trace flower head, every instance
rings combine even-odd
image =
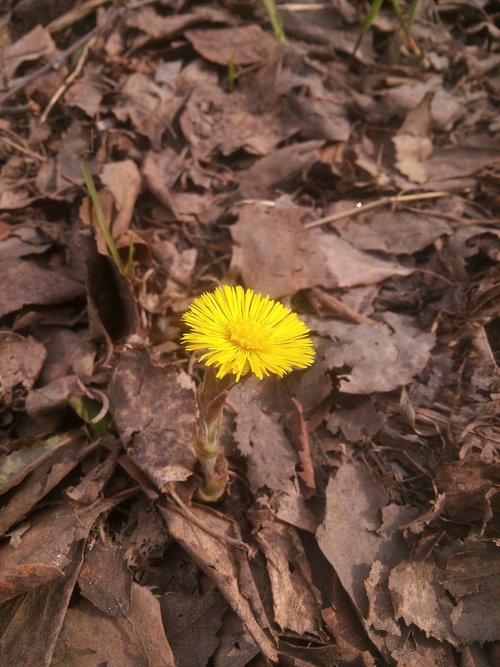
[[[239,286],[221,286],[210,292],[206,292],[196,299],[182,317],[191,330],[182,340],[188,350],[208,350],[199,359],[209,366],[214,365],[218,368],[217,377],[221,378],[230,373],[235,374],[237,381],[248,372],[253,372],[260,380],[265,375],[273,373],[281,377],[295,368],[306,368],[314,362],[314,351],[307,326],[292,311],[276,301]]]

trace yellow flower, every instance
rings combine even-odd
[[[217,377],[221,378],[230,373],[236,375],[236,380],[251,371],[260,379],[271,373],[282,376],[295,368],[306,368],[314,362],[314,351],[307,326],[292,311],[276,301],[239,286],[220,286],[212,292],[201,294],[182,317],[192,331],[184,335],[182,341],[188,350],[209,350],[199,358],[209,366],[214,365],[218,368]]]

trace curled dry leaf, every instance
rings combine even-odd
[[[114,238],[118,239],[121,236],[128,230],[132,219],[135,203],[141,189],[141,175],[135,163],[131,160],[109,163],[104,166],[101,175],[101,179],[103,183],[111,192],[114,198],[117,214],[112,223],[112,231]]]

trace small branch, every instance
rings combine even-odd
[[[354,207],[305,224],[303,228],[310,229],[325,224],[351,217],[359,214],[385,205],[413,201],[417,201],[429,199],[434,199],[449,195],[450,193],[446,191],[432,191],[432,192],[409,194],[386,197],[364,204],[360,203]]]
[[[95,43],[97,37],[92,37],[84,46],[82,52],[75,68],[56,91],[50,100],[46,108],[40,118],[40,125],[45,123],[50,112],[61,97],[76,79],[81,72],[85,63],[90,50]]]
[[[183,502],[174,489],[172,484],[169,484],[168,488],[168,492],[177,506],[176,511],[192,522],[206,533],[221,542],[229,544],[239,549],[245,550],[250,557],[254,557],[254,551],[249,545],[242,541],[218,532],[212,529],[197,518],[195,514],[191,511],[187,505]]]
[[[101,24],[97,26],[79,39],[65,50],[58,54],[43,66],[17,81],[13,86],[0,96],[0,106],[12,97],[23,90],[26,86],[44,74],[53,69],[58,69],[64,61],[93,38],[100,34],[112,24],[118,16],[123,14],[125,8],[121,8],[112,12],[104,18]]]

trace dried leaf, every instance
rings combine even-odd
[[[0,334],[0,365],[1,371],[0,394],[0,402],[11,406],[15,392],[26,393],[31,389],[41,370],[47,355],[46,347],[30,336],[24,337],[13,333],[4,332]]]
[[[336,343],[325,352],[325,360],[329,368],[341,369],[348,367],[348,379],[341,379],[340,384],[341,391],[351,394],[368,394],[372,392],[391,391],[402,385],[406,384],[426,366],[430,352],[434,344],[434,335],[420,330],[409,317],[386,312],[384,316],[387,324],[377,324],[373,326],[364,324],[350,324],[334,320],[308,319],[309,326],[320,334],[328,336]]]
[[[291,204],[284,198],[273,208],[259,204],[248,204],[237,208],[238,222],[230,228],[233,238],[239,245],[233,251],[232,268],[235,272],[240,272],[246,285],[273,298],[294,293],[299,290],[318,285],[326,287],[350,287],[357,285],[377,283],[393,275],[407,275],[412,272],[393,262],[386,262],[361,252],[336,236],[317,230],[308,231],[301,224],[309,210]]]
[[[110,544],[105,544],[101,541],[97,541],[87,553],[77,581],[82,595],[98,609],[108,616],[128,618],[131,608],[131,598],[132,574],[125,562],[122,551],[118,548]]]
[[[42,268],[32,261],[3,262],[0,268],[2,275],[2,290],[0,296],[0,317],[20,309],[24,306],[31,305],[48,305],[59,304],[73,300],[83,296],[84,292],[84,285],[66,276],[62,273]]]
[[[79,540],[86,538],[94,522],[99,515],[113,505],[111,501],[101,500],[91,506],[83,508],[75,508],[68,504],[61,504],[53,508],[47,509],[36,515],[30,522],[30,527],[23,535],[19,545],[15,548],[10,543],[4,543],[0,548],[0,600],[4,601],[63,576],[63,571],[71,560],[71,554],[74,546]]]
[[[395,531],[389,536],[383,537],[377,532],[380,527],[379,513],[388,501],[383,489],[360,464],[344,462],[334,477],[330,479],[326,493],[326,512],[324,521],[317,531],[318,545],[337,573],[344,588],[363,617],[367,618],[368,602],[363,583],[368,576],[373,562],[378,559],[383,565],[392,566],[406,553],[401,539]]]
[[[159,507],[173,536],[219,589],[230,607],[234,609],[257,645],[267,659],[277,661],[277,655],[274,643],[270,638],[270,633],[262,609],[252,608],[252,601],[259,600],[249,570],[240,570],[246,562],[235,553],[233,547],[223,541],[224,536],[235,538],[233,523],[227,518],[207,508],[192,506],[190,510],[199,522],[207,526],[210,531],[222,536],[218,538],[207,532],[172,507]]]
[[[70,438],[63,436],[52,439],[52,446],[47,450],[42,448],[36,461],[30,461],[28,467],[34,469],[22,482],[19,475],[24,475],[25,470],[24,466],[16,477],[10,480],[16,488],[5,505],[0,508],[0,535],[5,533],[11,526],[18,522],[44,497],[93,450],[98,446],[98,442],[88,443],[85,436],[76,434]],[[30,449],[30,455],[34,452]]]
[[[177,667],[205,667],[219,644],[218,632],[222,624],[222,616],[227,608],[225,601],[217,591],[210,591],[202,595],[187,595],[181,592],[173,593],[168,593],[160,598],[160,603],[165,630],[174,655]]]
[[[423,630],[428,636],[432,636],[439,640],[445,640],[456,646],[458,642],[453,630],[450,615],[453,609],[452,603],[439,583],[441,572],[434,562],[429,561],[403,561],[391,570],[389,581],[389,586],[396,614],[398,618],[402,617],[407,625],[413,623]]]
[[[113,420],[130,457],[161,490],[168,482],[185,480],[193,473],[195,460],[192,445],[196,405],[193,383],[185,373],[179,374],[154,365],[145,349],[128,350],[116,366],[108,391]]]
[[[141,665],[149,667],[175,667],[174,657],[164,632],[158,600],[149,589],[134,583],[132,589],[130,613],[127,618],[121,616],[113,617],[107,616],[84,599],[68,610],[54,655],[54,664],[63,664],[67,667],[94,667],[98,664]]]
[[[64,576],[27,592],[24,596],[18,598],[16,607],[7,625],[1,628],[0,650],[3,663],[11,665],[23,665],[23,667],[48,667],[53,664],[52,657],[82,562],[82,547],[76,549],[71,562],[66,569]]]
[[[113,219],[112,228],[112,232],[115,239],[117,239],[125,233],[129,228],[132,219],[135,203],[141,189],[141,176],[135,163],[131,160],[109,163],[104,166],[101,175],[101,180],[111,192],[114,198],[117,211],[117,216]]]
[[[56,47],[48,30],[40,25],[38,25],[25,34],[13,44],[3,49],[0,65],[4,77],[8,80],[14,75],[19,65],[28,61],[35,61],[44,58],[48,58],[55,55],[57,51]]]
[[[311,571],[296,529],[276,520],[269,511],[263,512],[256,511],[253,517],[253,522],[258,525],[254,533],[266,558],[266,565],[270,581],[273,599],[274,619],[283,631],[290,630],[298,635],[309,634],[324,639],[319,612],[320,596],[312,581]]]
[[[443,585],[453,596],[457,603],[451,614],[451,621],[453,625],[453,630],[458,639],[465,644],[481,643],[500,640],[500,613],[498,602],[500,595],[500,546],[486,543],[461,553],[456,553],[449,556],[446,565]]]
[[[277,46],[275,39],[268,33],[264,32],[258,25],[238,26],[218,29],[198,30],[190,30],[185,32],[185,36],[191,43],[196,51],[206,59],[219,65],[228,66],[230,63],[241,66],[264,62],[270,58]]]

